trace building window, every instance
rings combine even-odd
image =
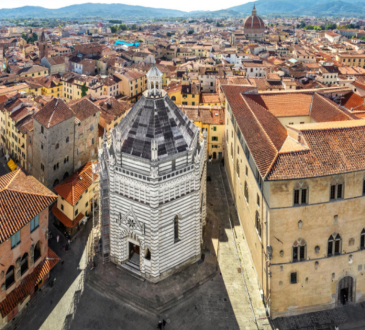
[[[11,248],[13,248],[20,244],[20,230],[15,233],[15,234],[11,236]]]
[[[174,238],[175,242],[179,240],[179,218],[177,214],[174,219]]]
[[[260,238],[261,238],[261,222],[260,220],[259,213],[260,212],[256,211],[255,220],[255,227]]]
[[[218,141],[218,137],[214,136],[212,137],[212,141]]]
[[[41,131],[42,135],[44,132],[44,128],[45,127],[41,126]]]
[[[301,188],[297,185],[294,190],[293,202],[295,206],[296,205],[307,204],[308,202],[308,192],[309,194],[308,188],[306,184],[303,184]]]
[[[260,206],[260,198],[258,193],[257,196],[257,205]]]
[[[364,196],[365,194],[365,178],[363,181],[363,187],[362,192]]]
[[[236,172],[238,176],[239,178],[240,176],[240,172],[239,161],[237,158],[236,163]]]
[[[342,199],[343,197],[343,184],[341,183],[337,183],[335,184],[331,184],[330,191],[330,200]]]
[[[79,215],[78,214],[78,208],[75,212],[75,216]]]
[[[28,269],[28,253],[25,253],[22,258],[21,261],[21,275],[23,275]]]
[[[249,203],[249,199],[248,186],[247,181],[245,181],[244,188],[244,196],[245,198],[247,203]]]
[[[61,205],[61,209],[63,212],[64,208],[63,204],[61,204]]]
[[[35,263],[37,259],[38,260],[41,256],[41,253],[42,245],[41,241],[38,241],[34,249],[34,261]]]
[[[44,171],[44,164],[41,163],[41,170]]]
[[[39,227],[39,215],[36,216],[36,217],[31,220],[30,225],[30,229],[31,233],[36,229]]]
[[[231,143],[231,156],[233,160],[233,143]]]
[[[336,236],[332,235],[329,237],[328,242],[328,257],[330,257],[336,255],[340,255],[341,253],[341,246],[342,240],[339,234],[336,234]]]
[[[213,126],[213,131],[216,131],[217,130],[216,126]]]
[[[8,289],[15,281],[14,266],[12,266],[14,265],[10,266],[6,274],[6,282],[5,280],[6,289]]]
[[[69,141],[69,137],[66,137],[66,143],[70,142]]]
[[[360,242],[360,249],[365,249],[365,228],[364,228],[361,233]]]
[[[297,274],[296,272],[292,272],[291,274],[290,272],[290,284],[296,284],[297,282]]]
[[[44,147],[43,144],[44,143],[41,143],[41,147],[42,151]]]
[[[292,260],[293,262],[304,261],[306,257],[306,242],[302,239],[298,239],[298,240],[294,242],[292,249]]]

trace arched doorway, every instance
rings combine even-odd
[[[53,184],[53,187],[55,187],[59,184],[59,180],[57,179],[56,179]]]
[[[63,180],[64,180],[69,176],[68,172],[65,172],[64,177],[63,175]]]
[[[217,157],[217,156],[216,152],[213,152],[213,159],[216,159]]]
[[[338,304],[344,305],[350,302],[354,302],[354,295],[353,295],[355,283],[354,284],[354,279],[350,276],[344,276],[338,283],[338,289],[337,287],[338,295]]]

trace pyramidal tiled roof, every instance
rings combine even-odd
[[[157,98],[150,98],[143,95],[133,107],[113,132],[114,137],[118,136],[121,140],[121,151],[135,156],[147,159],[151,159],[151,143],[154,139],[158,145],[158,158],[161,159],[185,151],[190,148],[195,137],[200,131],[175,104],[167,95]]]
[[[47,128],[49,128],[60,123],[65,120],[71,117],[75,116],[75,114],[67,104],[60,98],[53,98],[51,101],[44,105],[44,106],[34,117],[34,119]]]
[[[44,186],[32,176],[28,175],[20,169],[0,177],[0,244],[6,240],[16,232],[26,225],[33,218],[40,213],[56,200],[57,196]]]

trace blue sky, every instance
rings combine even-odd
[[[175,9],[186,11],[205,10],[216,10],[223,9],[243,4],[253,0],[228,0],[224,1],[210,0],[188,0],[178,1],[156,0],[152,1],[144,0],[134,0],[132,1],[120,2],[124,4],[145,6],[149,7]],[[0,8],[13,8],[25,6],[40,6],[48,8],[58,8],[74,4],[87,3],[85,2],[106,3],[116,3],[111,1],[95,0],[76,1],[72,0],[55,1],[33,0],[32,1],[26,0],[18,0],[8,1],[2,0],[0,6]]]

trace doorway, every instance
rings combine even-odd
[[[339,281],[338,286],[338,304],[345,305],[348,303],[353,301],[353,278],[349,276],[346,276]]]
[[[140,249],[139,245],[135,244],[131,242],[129,242],[129,261],[135,265],[139,266],[140,262]]]
[[[217,157],[217,156],[216,152],[213,152],[213,159],[216,159]]]

